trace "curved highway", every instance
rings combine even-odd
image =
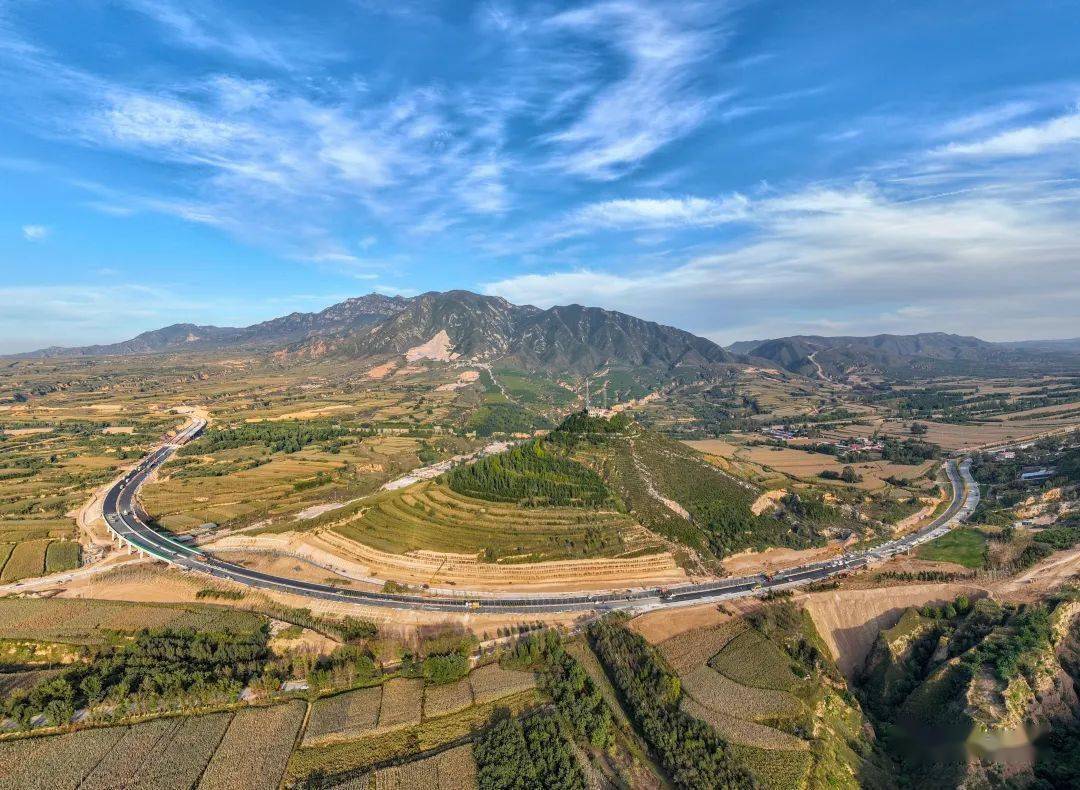
[[[947,460],[946,468],[954,494],[948,508],[922,530],[869,549],[848,553],[831,560],[788,569],[772,575],[758,574],[753,576],[719,579],[713,582],[598,593],[511,595],[472,593],[418,595],[347,589],[271,575],[219,560],[148,525],[135,500],[138,487],[183,444],[198,436],[207,423],[197,419],[170,441],[148,455],[108,490],[103,501],[103,514],[112,533],[132,549],[185,570],[197,572],[260,589],[279,591],[330,601],[399,608],[451,611],[545,612],[676,606],[748,595],[816,581],[853,571],[909,550],[943,534],[970,515],[979,501],[979,490],[970,474],[970,458],[959,464]]]

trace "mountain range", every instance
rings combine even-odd
[[[789,371],[811,377],[841,379],[860,374],[880,374],[909,377],[945,375],[983,375],[1035,366],[1060,366],[1075,367],[1080,344],[1073,341],[1028,341],[1009,343],[995,343],[968,336],[936,332],[907,335],[882,334],[864,337],[848,336],[795,336],[766,340],[737,342],[727,347],[729,352],[749,358],[770,362]]]
[[[736,357],[713,342],[684,331],[613,311],[576,305],[547,308],[515,305],[501,298],[463,291],[431,292],[409,298],[373,294],[350,299],[316,313],[296,313],[243,328],[176,324],[141,334],[129,340],[113,344],[66,348],[51,347],[21,357],[50,357],[128,355],[223,350],[274,351],[280,359],[337,357],[360,358],[414,353],[434,359],[465,359],[483,362],[497,361],[529,370],[592,372],[606,366],[664,369],[735,362]]]
[[[457,290],[406,297],[374,294],[348,299],[316,313],[295,313],[245,327],[202,326],[184,323],[149,331],[119,343],[68,348],[54,347],[19,355],[23,357],[121,356],[199,351],[237,351],[274,353],[278,359],[359,358],[405,355],[420,358],[493,362],[535,371],[589,373],[608,367],[662,370],[701,368],[733,363],[768,364],[807,377],[843,379],[853,375],[880,374],[910,377],[950,374],[985,374],[1031,366],[1064,365],[1074,369],[1080,358],[1080,339],[992,343],[977,338],[943,333],[857,337],[796,336],[734,343],[726,348],[682,330],[606,309],[569,305],[542,309],[528,305],[515,305],[502,298]]]

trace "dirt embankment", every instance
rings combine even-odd
[[[534,563],[502,564],[485,562],[472,555],[419,551],[402,554],[384,552],[349,539],[331,530],[320,529],[310,532],[249,536],[232,535],[208,546],[211,551],[260,551],[304,559],[354,580],[381,585],[386,580],[413,585],[429,584],[433,589],[540,591],[574,591],[670,584],[686,581],[685,573],[668,553],[620,559],[569,560]]]
[[[839,555],[847,544],[839,541],[832,541],[824,546],[799,550],[783,548],[774,548],[761,551],[748,550],[729,555],[721,562],[726,574],[737,576],[762,572],[773,572],[806,564],[830,559]]]
[[[988,593],[982,588],[961,584],[926,584],[850,590],[846,589],[807,594],[801,597],[817,628],[835,658],[840,669],[849,680],[860,670],[879,632],[896,624],[907,608],[928,605],[944,605],[963,593],[973,599],[985,597]]]
[[[198,573],[182,574],[157,566],[141,566],[137,568],[120,568],[113,572],[75,580],[58,591],[57,598],[89,598],[144,602],[207,603],[197,597],[197,591],[207,587],[234,589],[245,594],[240,600],[215,600],[212,605],[261,611],[274,604],[295,608],[305,608],[320,616],[339,617],[346,615],[376,622],[385,637],[404,638],[414,635],[417,627],[455,623],[465,626],[480,636],[494,637],[499,629],[540,621],[553,626],[570,626],[590,614],[582,612],[549,613],[463,614],[367,606],[360,604],[326,601],[276,591],[257,591],[238,585],[226,584]]]

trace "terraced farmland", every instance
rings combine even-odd
[[[328,736],[338,736],[359,735],[377,728],[382,696],[382,685],[372,688],[355,690],[317,700],[312,705],[309,721],[304,738],[304,744],[308,745]]]
[[[540,700],[534,673],[503,669],[495,664],[473,670],[468,677],[456,683],[425,687],[421,680],[396,678],[374,688],[348,692],[314,701],[304,740],[289,764],[289,778],[301,779],[320,769],[330,775],[348,774],[351,782],[376,766],[405,763],[411,755],[461,743],[486,724],[497,707],[505,707],[516,713],[535,706]],[[422,787],[442,787],[445,781],[461,782],[460,788],[472,787],[474,767],[466,752],[452,748],[424,766],[410,765],[387,771],[376,779],[388,787],[418,787],[414,784],[393,784],[425,772],[429,781]]]
[[[375,773],[375,790],[413,790],[420,787],[426,790],[469,790],[476,787],[476,765],[473,757],[471,744],[450,749],[432,757],[382,769]]]
[[[663,551],[662,545],[625,514],[609,510],[589,510],[573,507],[525,508],[512,503],[496,503],[463,495],[438,482],[423,482],[406,489],[387,493],[357,508],[353,516],[338,517],[332,528],[346,537],[382,551],[398,553],[420,550],[475,555],[484,551],[488,559],[519,558],[539,561],[654,553]]]
[[[816,786],[858,787],[856,776],[873,752],[872,745],[859,743],[863,738],[861,711],[836,691],[834,681],[839,672],[824,658],[820,664],[800,662],[806,646],[823,644],[805,612],[782,603],[764,611],[776,614],[733,619],[712,627],[692,630],[665,640],[657,646],[667,662],[679,672],[682,693],[680,704],[684,712],[711,725],[731,746],[735,754],[751,770],[762,787],[778,790]],[[812,738],[807,723],[813,718],[815,722]],[[804,646],[792,652],[792,646]]]
[[[378,726],[384,728],[408,724],[417,724],[421,721],[423,704],[423,681],[404,678],[397,678],[386,682],[383,686],[383,694],[379,713]]]
[[[0,573],[0,583],[7,583],[17,581],[25,578],[41,576],[44,572],[46,552],[49,544],[49,540],[31,540],[15,544]]]
[[[158,719],[144,724],[88,729],[68,734],[0,741],[0,790],[62,790],[80,788],[138,788],[142,790],[174,790],[194,787],[212,759],[234,717],[233,713],[214,713],[185,719]],[[292,741],[282,741],[277,746],[287,752],[292,749]],[[256,784],[234,785],[229,787],[260,787]]]
[[[6,639],[77,643],[100,643],[107,640],[109,631],[136,631],[143,628],[186,627],[207,630],[252,631],[265,622],[261,616],[222,607],[139,603],[85,599],[54,599],[0,599],[0,638]]]
[[[474,697],[470,679],[466,678],[456,682],[440,685],[429,685],[425,687],[424,693],[423,712],[425,718],[433,718],[449,714],[468,707],[474,703]]]
[[[231,790],[238,787],[273,790],[278,787],[298,732],[305,716],[306,704],[298,700],[290,703],[267,708],[242,710],[234,716],[198,786],[199,790]]]

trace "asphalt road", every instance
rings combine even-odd
[[[793,568],[775,574],[719,579],[714,582],[645,589],[557,595],[503,595],[491,593],[422,594],[398,594],[346,589],[266,574],[214,558],[204,552],[148,525],[134,498],[140,485],[184,443],[196,437],[206,425],[198,419],[170,442],[152,452],[106,493],[102,510],[112,533],[133,549],[184,570],[197,572],[260,589],[281,591],[322,600],[395,608],[442,611],[543,612],[602,610],[625,608],[656,608],[727,599],[818,581],[855,570],[907,551],[946,532],[971,514],[979,499],[978,487],[969,473],[970,458],[958,465],[952,460],[946,462],[946,470],[953,487],[953,497],[947,510],[920,531],[867,550],[845,554],[831,560]]]

